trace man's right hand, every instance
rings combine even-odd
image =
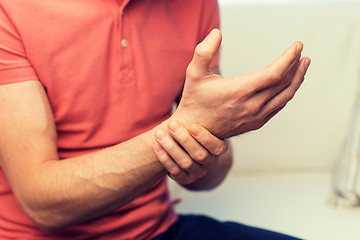
[[[301,42],[297,42],[288,49],[276,60],[269,66],[252,74],[230,78],[224,78],[211,72],[209,69],[210,64],[221,43],[221,32],[215,28],[196,48],[193,58],[187,69],[186,78],[183,95],[178,108],[171,118],[180,120],[184,125],[188,127],[193,124],[198,124],[206,128],[213,134],[221,138],[225,138],[229,137],[260,128],[271,118],[285,106],[293,97],[304,80],[304,76],[310,63],[310,58],[300,58],[303,45]]]

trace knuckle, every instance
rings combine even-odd
[[[206,160],[208,158],[209,154],[208,152],[204,150],[205,151],[198,151],[194,156],[194,160],[199,161],[197,162],[202,162]]]
[[[158,155],[158,160],[163,164],[167,163],[168,159],[162,155]]]
[[[264,102],[258,101],[256,102],[255,102],[253,107],[254,109],[255,114],[259,114],[258,113],[262,108],[264,104],[262,103]]]
[[[251,104],[250,106],[246,108],[245,112],[244,112],[247,117],[248,115],[248,117],[256,115],[259,109],[257,105],[256,107],[256,104]]]
[[[222,146],[218,146],[211,151],[213,152],[211,152],[213,157],[218,157],[223,154],[223,151]]]
[[[190,63],[187,68],[186,71],[186,75],[187,77],[193,79],[191,78],[196,78],[198,74],[197,75],[197,71],[196,68],[192,65],[194,64]]]
[[[167,154],[165,153],[157,153],[157,157],[159,161],[162,165],[167,166],[171,164],[171,160]]]
[[[179,135],[177,137],[177,141],[179,141],[181,145],[187,145],[190,141],[191,143],[191,139],[189,134],[182,132],[183,133],[179,133]]]
[[[218,157],[225,153],[228,149],[228,145],[225,143],[222,144],[222,145],[215,149],[214,153],[213,154]]]
[[[250,88],[244,87],[246,88],[242,87],[236,88],[236,87],[229,91],[231,91],[231,96],[238,101],[242,101],[241,102],[248,98],[252,93],[252,90]]]
[[[169,169],[167,169],[169,173],[175,176],[179,176],[181,174],[181,170],[177,167],[171,166],[173,167],[169,167]]]
[[[182,164],[182,168],[186,170],[187,171],[188,171],[193,168],[194,164],[193,161],[184,161]]]
[[[248,105],[246,109],[246,115],[251,116],[256,116],[262,108],[263,106],[263,102],[259,101],[256,101],[252,100],[252,101],[248,103]]]
[[[178,147],[174,145],[176,144],[170,144],[168,145],[166,150],[168,151],[166,152],[172,153],[170,152],[175,152],[177,148]]]
[[[282,79],[282,74],[280,73],[276,70],[272,70],[269,74],[269,78],[271,82],[276,82]]]
[[[295,92],[291,91],[289,91],[285,96],[285,101],[287,102],[293,99],[293,98],[295,94]]]

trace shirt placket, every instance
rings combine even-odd
[[[120,19],[120,42],[119,55],[120,53],[119,60],[120,58],[119,74],[120,82],[121,82],[125,83],[134,81],[133,57],[132,55],[131,34],[128,19],[129,21],[129,16],[128,16],[126,7],[124,5],[124,7],[120,9],[121,18]]]

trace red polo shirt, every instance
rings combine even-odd
[[[138,0],[134,1],[98,0],[91,1],[87,0],[0,0],[0,84],[39,79],[46,90],[53,112],[57,130],[59,155],[63,159],[95,151],[127,140],[152,128],[170,116],[173,102],[181,92],[184,82],[186,67],[191,59],[195,46],[215,27],[219,27],[219,16],[217,0]],[[67,238],[76,239],[149,239],[166,230],[176,219],[170,200],[165,180],[161,181],[146,193],[119,210],[102,218],[67,228],[56,234],[48,234],[41,231],[27,218],[18,205],[12,193],[6,178],[0,168],[0,239],[63,239]],[[217,64],[217,57],[213,64]]]

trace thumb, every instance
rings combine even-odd
[[[187,77],[194,79],[201,78],[209,74],[209,70],[211,62],[219,48],[221,44],[222,35],[219,29],[213,29],[207,36],[203,41],[196,46],[193,58],[189,65],[187,69]]]

